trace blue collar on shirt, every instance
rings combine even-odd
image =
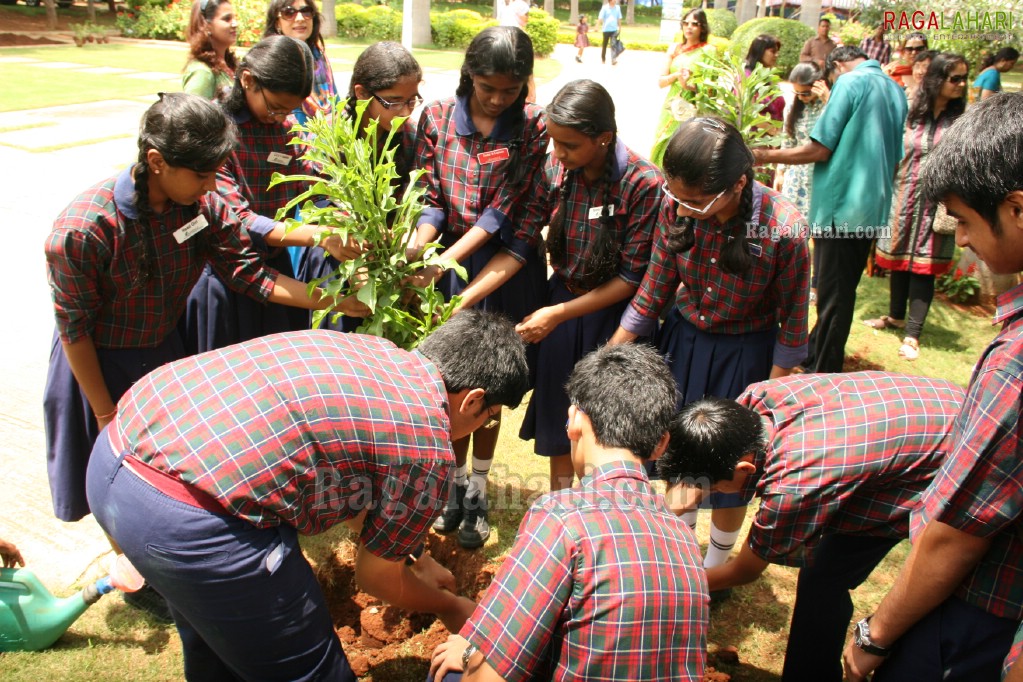
[[[120,173],[115,181],[114,190],[114,199],[118,210],[126,217],[133,220],[138,219],[138,211],[135,202],[135,183],[132,174],[132,170],[135,164],[131,164]]]
[[[521,117],[522,113],[513,107],[508,108],[498,117],[490,134],[489,139],[504,141],[510,140],[512,131],[517,123],[517,117]],[[470,136],[478,132],[471,118],[469,102],[469,95],[457,98],[454,114],[457,134],[463,136]]]
[[[232,113],[225,112],[230,119],[237,125],[245,123],[252,119],[251,112],[246,105],[240,112]]]

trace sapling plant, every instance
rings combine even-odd
[[[289,231],[302,223],[318,228],[317,243],[331,234],[362,251],[355,259],[340,262],[335,273],[310,282],[310,288],[318,286],[337,302],[352,294],[371,310],[356,331],[386,338],[409,350],[450,316],[460,300],[456,297],[449,301],[431,284],[425,287],[414,286],[410,280],[422,268],[437,265],[465,277],[464,269],[438,252],[442,245],[432,242],[420,250],[410,249],[425,190],[418,181],[425,171],[418,169],[410,173],[401,196],[396,195],[396,183],[399,179],[395,143],[405,119],[396,117],[382,142],[377,120],[365,116],[369,101],[359,101],[352,116],[324,114],[322,110],[304,124],[292,129],[302,134],[290,143],[305,148],[301,158],[319,164],[321,176],[274,174],[270,187],[283,182],[301,182],[308,186],[277,212],[277,221],[284,221]],[[335,321],[342,313],[319,311],[314,317],[314,326],[319,326],[327,314]],[[341,112],[344,100],[336,101],[334,111]],[[293,217],[298,206],[300,219]]]

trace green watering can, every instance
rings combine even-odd
[[[30,569],[0,568],[0,652],[17,651],[37,651],[51,646],[89,606],[97,601],[104,594],[116,589],[126,592],[135,592],[143,586],[144,580],[125,556],[119,554],[109,574],[72,596],[65,598],[55,598]]]

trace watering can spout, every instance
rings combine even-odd
[[[115,589],[131,592],[140,589],[144,582],[124,556],[118,556],[110,575],[100,579],[70,597],[56,599],[30,569],[0,568],[0,652],[13,651],[34,651],[46,648],[53,644],[88,607],[103,595]]]

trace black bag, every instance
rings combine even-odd
[[[613,59],[618,59],[619,57],[626,49],[620,39],[620,32],[615,34],[610,43]]]

